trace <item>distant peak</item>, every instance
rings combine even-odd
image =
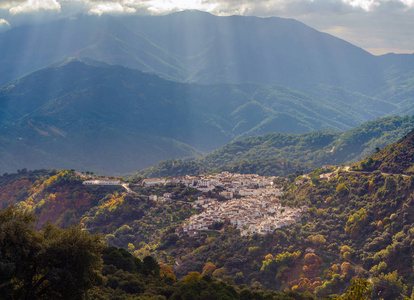
[[[193,9],[185,9],[187,10],[183,10],[175,13],[180,14],[195,14],[208,15],[212,15],[211,13],[199,10]]]
[[[170,16],[178,16],[195,17],[210,17],[217,16],[208,12],[192,9],[187,9],[189,10],[185,10],[171,13]]]
[[[109,65],[103,62],[94,60],[88,57],[68,57],[68,58],[58,61],[55,63],[49,66],[50,67],[54,67],[56,68],[65,66],[70,64],[77,63],[81,63],[89,66],[100,67],[108,66]]]

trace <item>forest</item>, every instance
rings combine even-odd
[[[141,260],[122,248],[106,246],[101,235],[97,234],[92,235],[78,226],[65,229],[61,229],[49,223],[39,231],[35,230],[33,225],[36,218],[34,214],[23,212],[15,207],[9,206],[0,212],[0,288],[3,299],[161,299],[288,299],[313,299],[312,295],[293,292],[278,292],[244,286],[239,286],[196,272],[191,272],[179,281],[176,277],[170,266],[158,263],[152,256],[146,256]]]
[[[29,233],[36,237],[28,239],[38,243],[37,250],[49,238],[58,239],[62,232],[78,232],[99,236],[103,260],[102,275],[104,287],[88,289],[96,299],[114,299],[114,293],[123,299],[136,299],[159,296],[169,299],[204,299],[200,291],[215,290],[217,299],[280,299],[276,297],[290,297],[294,299],[337,298],[361,290],[373,299],[405,299],[413,296],[414,210],[414,178],[411,174],[414,131],[396,143],[374,152],[371,156],[347,168],[343,167],[317,168],[308,173],[296,172],[284,177],[275,177],[274,186],[283,189],[284,193],[279,200],[282,206],[297,207],[308,206],[307,212],[293,226],[276,229],[272,234],[241,236],[239,231],[226,222],[215,229],[200,232],[196,237],[176,234],[175,229],[190,216],[200,212],[191,205],[200,192],[181,184],[172,184],[147,187],[140,185],[140,178],[121,180],[129,184],[134,193],[127,193],[122,187],[84,186],[85,176],[73,170],[21,170],[13,174],[4,174],[0,178],[0,204],[6,214],[13,208],[16,214],[23,214],[31,225]],[[106,266],[112,258],[105,260],[107,254],[134,262],[135,267],[119,270],[124,263]],[[152,258],[151,264],[160,266],[160,274],[167,273],[169,278],[162,278],[152,271],[153,282],[144,266],[148,256]],[[172,201],[160,202],[149,200],[148,195],[161,195],[171,193]],[[13,269],[2,258],[2,268]],[[212,192],[209,196],[223,200]],[[10,251],[3,252],[7,259]],[[2,229],[6,226],[2,218]],[[130,280],[138,284],[129,284]]]
[[[159,177],[193,175],[226,171],[248,174],[254,173],[267,176],[287,176],[298,170],[308,172],[323,165],[339,165],[343,163],[355,163],[364,159],[376,151],[403,138],[414,126],[414,118],[410,116],[396,117],[386,117],[367,122],[355,128],[345,131],[336,131],[328,130],[297,134],[268,133],[263,135],[236,140],[204,156],[193,159],[170,159],[163,161],[152,167],[140,170],[135,174],[131,174],[125,177],[134,177],[138,175],[143,175],[149,177]]]

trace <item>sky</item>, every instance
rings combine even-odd
[[[111,14],[135,14],[139,15],[156,14],[162,14],[189,9],[196,9],[209,12],[216,15],[244,15],[249,16],[294,18],[320,31],[332,34],[366,50],[376,55],[392,52],[397,53],[414,53],[414,0],[11,0],[0,0],[0,31],[7,30],[22,23],[35,22],[74,15],[81,13],[98,15]]]

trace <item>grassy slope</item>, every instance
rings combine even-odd
[[[187,174],[196,174],[206,172],[214,172],[224,170],[229,170],[242,173],[256,173],[270,176],[274,175],[285,176],[299,170],[309,171],[324,164],[339,164],[359,161],[374,152],[377,148],[381,148],[398,140],[410,131],[414,126],[414,116],[392,117],[380,118],[344,132],[314,132],[296,135],[292,134],[269,133],[262,136],[252,137],[232,142],[205,156],[194,160],[170,160],[162,162],[153,167],[140,171],[139,174],[151,177],[181,176]]]

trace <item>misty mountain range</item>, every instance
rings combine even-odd
[[[376,56],[333,36],[319,32],[295,20],[278,18],[233,17],[219,17],[196,11],[186,11],[165,16],[127,17],[111,17],[81,16],[52,23],[21,26],[0,34],[0,84],[4,85],[0,92],[0,171],[13,171],[19,168],[67,168],[88,169],[108,174],[134,171],[151,165],[163,159],[197,155],[211,151],[236,139],[270,132],[301,133],[317,130],[345,130],[382,116],[413,114],[414,55],[391,54]]]

